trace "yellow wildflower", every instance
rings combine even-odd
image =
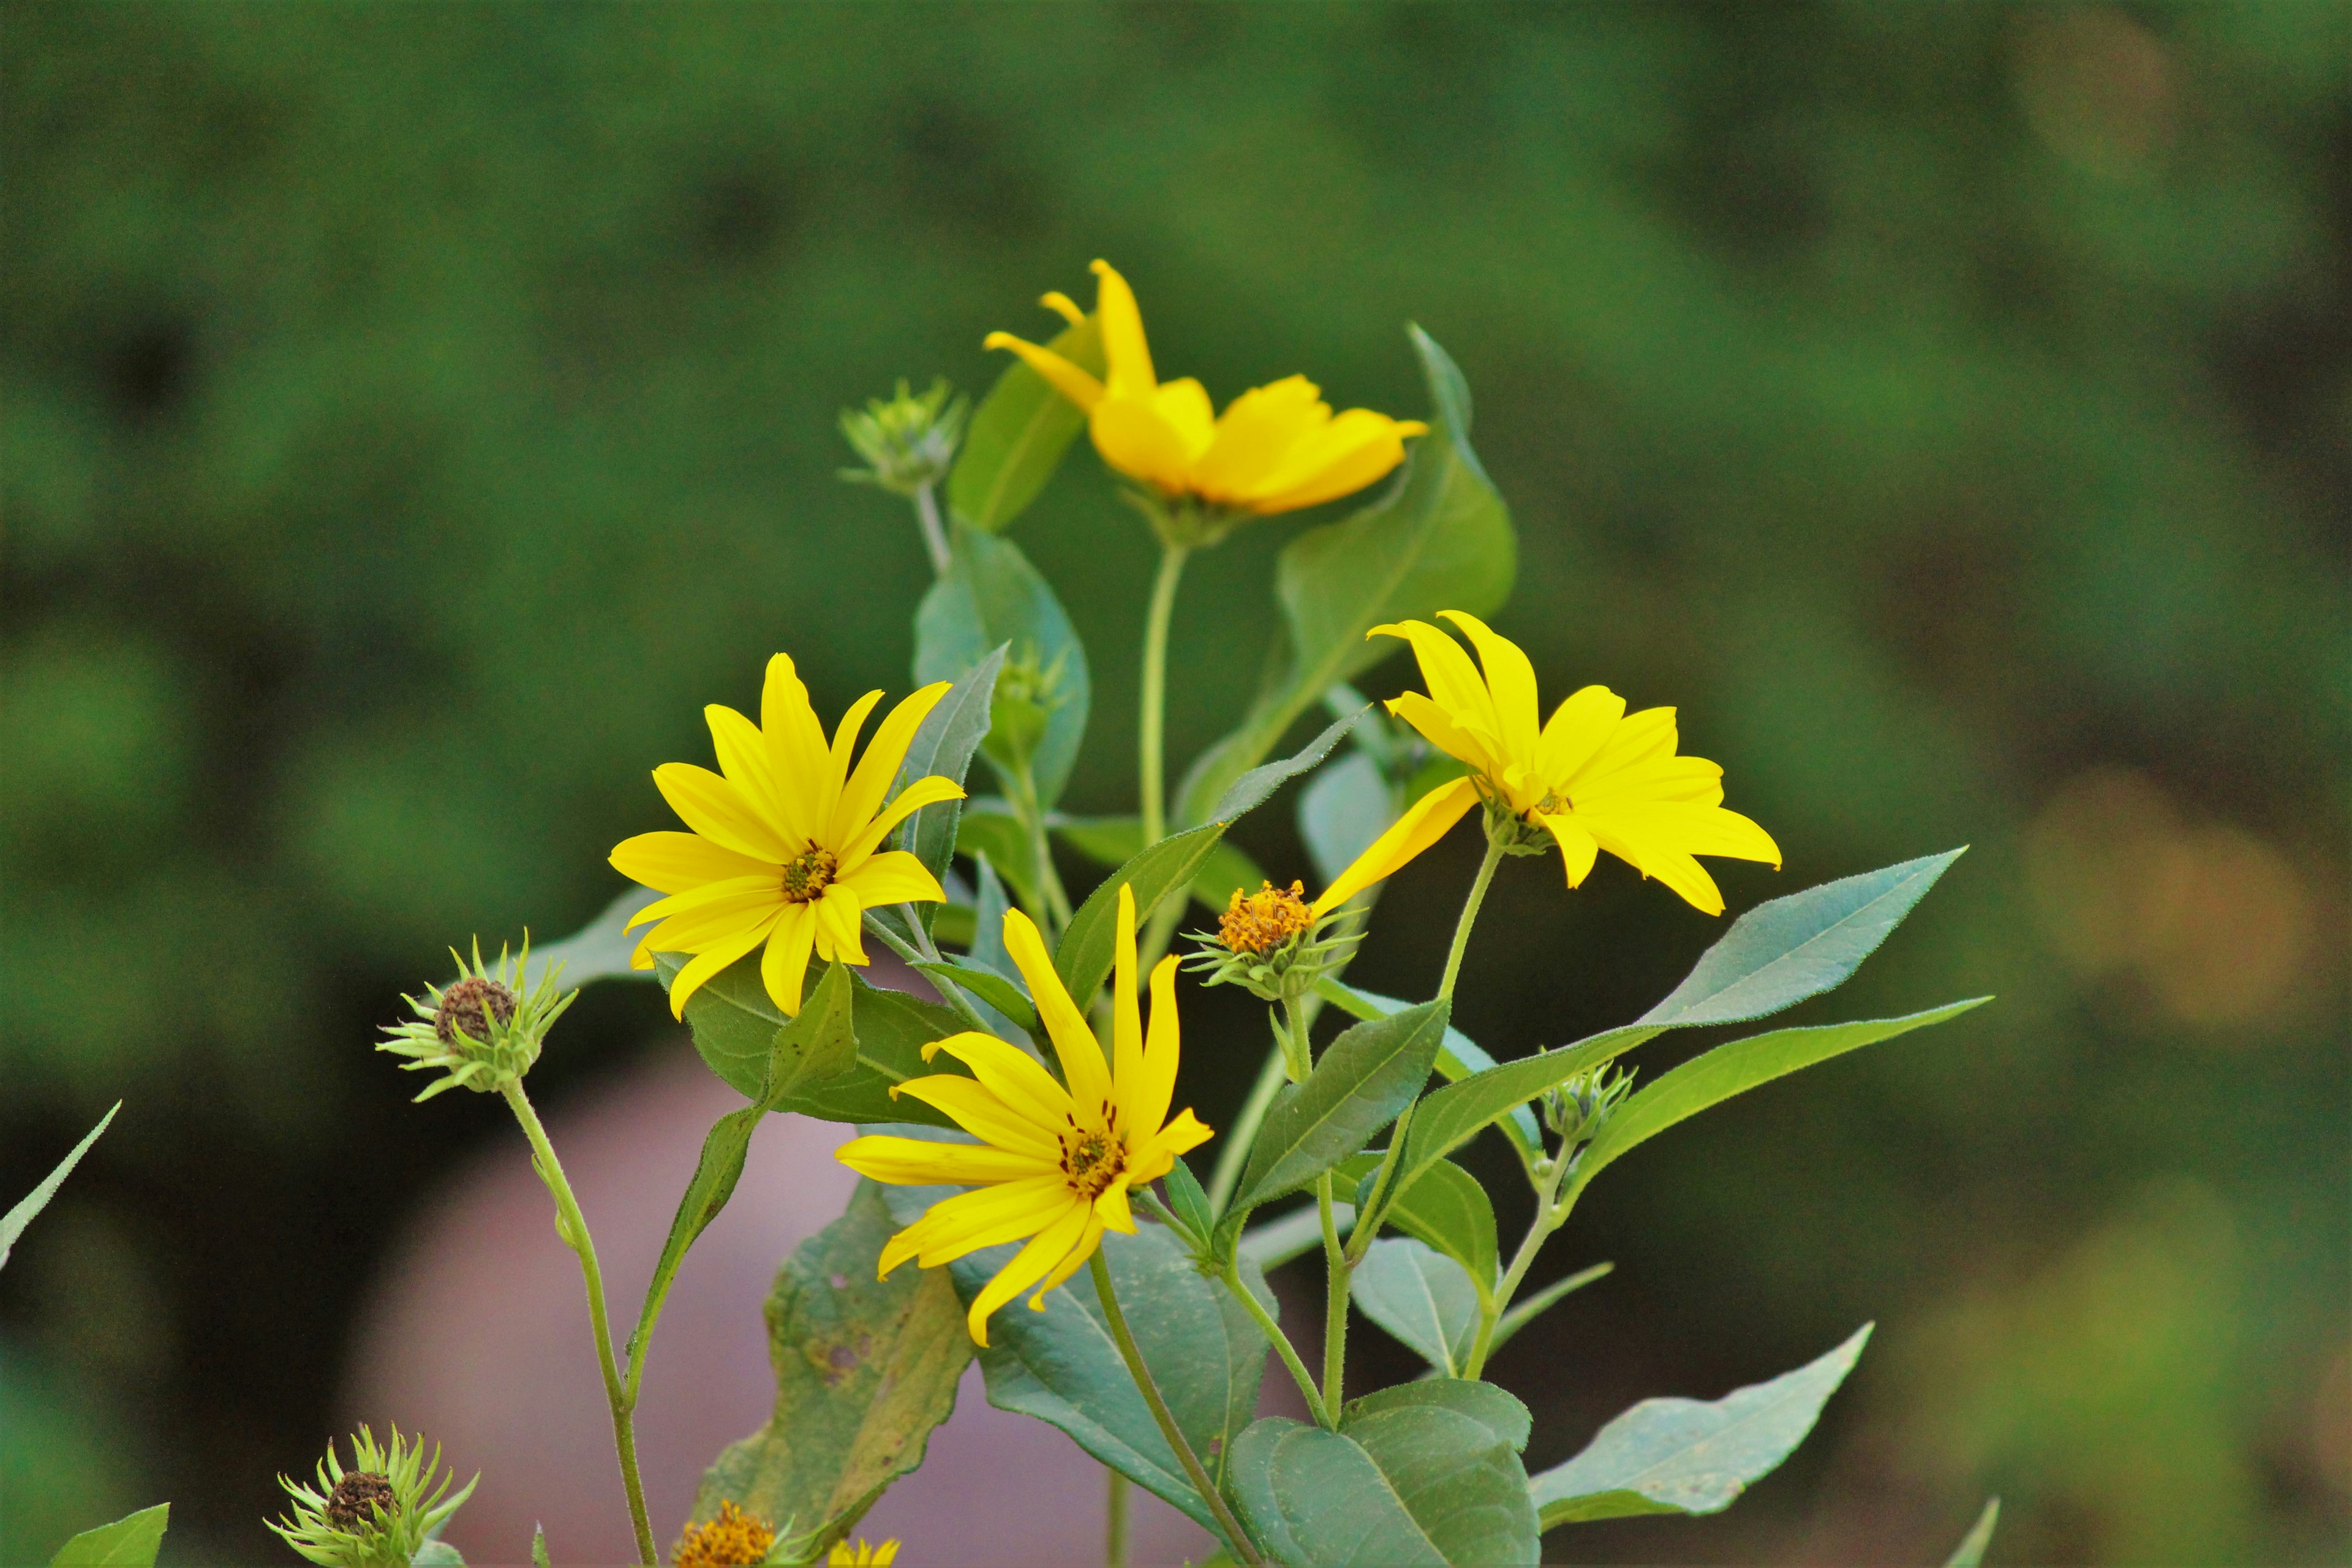
[[[753,1568],[763,1563],[775,1540],[775,1532],[767,1521],[743,1510],[731,1501],[721,1501],[717,1517],[704,1523],[687,1527],[672,1552],[672,1568]]]
[[[1602,848],[1660,880],[1702,911],[1720,915],[1725,905],[1717,885],[1694,857],[1703,854],[1780,864],[1780,849],[1760,826],[1722,807],[1721,767],[1703,758],[1680,756],[1673,708],[1654,708],[1627,715],[1623,700],[1599,685],[1584,687],[1564,700],[1539,730],[1535,675],[1522,650],[1466,613],[1444,611],[1476,647],[1484,675],[1451,637],[1420,620],[1379,626],[1367,635],[1405,637],[1413,648],[1429,693],[1407,692],[1385,704],[1438,748],[1470,766],[1471,773],[1426,794],[1316,900],[1318,915],[1396,870],[1433,844],[1479,801],[1549,833],[1563,855],[1569,886],[1580,886]]]
[[[866,964],[861,931],[863,910],[905,900],[943,901],[940,882],[913,854],[878,847],[900,821],[925,805],[963,797],[961,787],[940,774],[916,780],[883,804],[918,727],[950,685],[937,682],[904,699],[883,721],[853,772],[849,762],[864,722],[883,694],[873,690],[851,707],[828,743],[790,658],[778,653],[768,665],[760,726],[721,704],[705,708],[721,772],[669,763],[653,772],[657,788],[692,832],[655,832],[634,837],[614,848],[610,862],[626,877],[668,895],[634,915],[629,927],[658,921],[632,955],[635,968],[651,968],[655,951],[694,954],[671,984],[673,1016],[712,976],[766,942],[761,973],[767,992],[787,1016],[798,1014],[809,958]]]
[[[1314,916],[1303,897],[1303,883],[1295,879],[1288,889],[1279,889],[1265,880],[1258,894],[1246,894],[1235,888],[1220,921],[1220,939],[1225,949],[1237,953],[1265,954],[1313,924]]]
[[[871,1134],[853,1141],[837,1152],[841,1162],[873,1180],[898,1184],[950,1184],[977,1189],[941,1201],[886,1245],[878,1264],[884,1277],[911,1256],[924,1268],[938,1267],[981,1248],[1027,1237],[1029,1242],[981,1291],[967,1313],[974,1342],[987,1344],[987,1318],[1026,1289],[1033,1309],[1093,1256],[1106,1229],[1134,1233],[1129,1194],[1169,1172],[1176,1157],[1213,1136],[1189,1108],[1168,1119],[1180,1052],[1174,955],[1162,960],[1150,975],[1151,1017],[1147,1038],[1138,998],[1134,899],[1124,884],[1119,894],[1109,1060],[1057,974],[1036,926],[1016,909],[1004,915],[1004,945],[1028,985],[1062,1067],[1061,1082],[1022,1049],[981,1033],[966,1032],[923,1047],[926,1060],[943,1050],[971,1068],[973,1076],[937,1075],[910,1079],[892,1089],[942,1110],[983,1142],[982,1146]]]
[[[1106,374],[1101,380],[1048,350],[1002,331],[988,334],[983,346],[1013,350],[1088,416],[1091,437],[1100,455],[1114,468],[1174,499],[1192,499],[1234,511],[1265,515],[1294,510],[1354,492],[1389,473],[1403,459],[1403,438],[1426,433],[1427,426],[1359,408],[1334,415],[1316,385],[1297,374],[1244,393],[1215,416],[1206,390],[1193,378],[1158,382],[1137,303],[1126,280],[1105,261],[1096,260]],[[1080,318],[1065,296],[1052,294],[1045,301],[1074,321]]]
[[[854,1550],[847,1541],[838,1542],[830,1549],[826,1568],[892,1568],[899,1543],[896,1539],[886,1541],[877,1547],[860,1538]]]

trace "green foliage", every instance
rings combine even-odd
[[[4,1267],[14,1246],[31,1221],[48,1205],[79,1162],[110,1123],[121,1104],[118,1100],[91,1130],[28,1194],[0,1216],[0,1267]]]
[[[926,716],[910,742],[892,789],[893,795],[921,777],[938,775],[966,784],[971,761],[990,730],[992,700],[1010,643],[997,645],[953,674],[918,675],[918,679],[949,679],[955,682]],[[939,801],[918,809],[894,831],[895,845],[914,854],[935,877],[946,877],[956,847],[961,801]],[[942,654],[940,662],[950,667],[969,647],[959,647],[954,655]],[[917,905],[918,916],[928,920],[937,905]]]
[[[653,971],[634,969],[630,961],[645,931],[627,930],[627,922],[637,912],[663,896],[656,889],[635,886],[614,898],[593,921],[558,942],[532,948],[526,956],[522,973],[526,986],[537,986],[560,971],[559,984],[574,990],[603,979],[655,979]]]
[[[1253,1208],[1307,1184],[1358,1151],[1412,1100],[1429,1076],[1451,1010],[1442,998],[1383,1018],[1352,1025],[1326,1047],[1303,1083],[1284,1086],[1265,1116],[1224,1223],[1234,1229]]]
[[[1410,1181],[1391,1180],[1391,1193],[1379,1212],[1380,1224],[1412,1237],[1454,1259],[1485,1300],[1497,1278],[1498,1252],[1495,1215],[1485,1189],[1474,1176],[1450,1162],[1441,1161],[1420,1170]],[[1357,1208],[1363,1213],[1378,1172],[1367,1172],[1357,1190]]]
[[[1429,618],[1444,607],[1488,614],[1507,597],[1516,572],[1516,540],[1507,510],[1468,445],[1470,396],[1457,367],[1417,326],[1409,332],[1427,379],[1433,414],[1431,433],[1415,443],[1406,468],[1385,496],[1349,518],[1301,533],[1284,549],[1276,571],[1276,593],[1286,622],[1274,677],[1238,726],[1198,758],[1179,790],[1176,816],[1182,822],[1211,820],[1222,795],[1276,745],[1296,719],[1334,686],[1384,658],[1391,647],[1364,638],[1371,626],[1410,617]]]
[[[1142,847],[1141,821],[1137,816],[1058,819],[1052,827],[1055,837],[1097,864],[1115,868],[1135,857]],[[1234,889],[1252,890],[1265,878],[1255,859],[1229,840],[1221,837],[1202,863],[1188,887],[1191,898],[1206,910],[1222,914]]]
[[[1133,889],[1136,921],[1143,922],[1169,893],[1190,887],[1207,865],[1229,824],[1213,822],[1167,837],[1138,853],[1096,888],[1073,915],[1055,954],[1055,966],[1073,997],[1085,1006],[1112,971],[1120,887]]]
[[[1035,500],[1086,422],[1086,416],[1024,363],[1013,358],[973,414],[948,483],[948,501],[957,521],[983,532],[1001,532]],[[1055,336],[1045,346],[1081,368],[1100,376],[1104,363],[1098,322],[1090,315]]]
[[[2000,1510],[2000,1499],[1995,1497],[1989,1500],[1966,1535],[1945,1563],[1944,1568],[1979,1568],[1997,1525]]]
[[[1051,807],[1068,782],[1087,722],[1091,694],[1087,656],[1066,614],[1045,580],[1013,542],[961,526],[953,532],[950,568],[927,591],[916,614],[915,677],[919,682],[961,679],[999,647],[1009,648],[1008,660],[1053,674],[1053,689],[1043,728],[1025,761],[1039,806]],[[963,722],[975,740],[985,731],[977,713]],[[991,759],[1005,769],[1014,761],[993,750]]]
[[[1035,1009],[1017,980],[982,964],[955,958],[939,962],[919,961],[912,966],[925,974],[952,982],[996,1011],[1024,1031],[1034,1037],[1041,1027]]]
[[[725,1449],[705,1476],[695,1500],[694,1521],[708,1521],[724,1500],[778,1524],[796,1521],[795,1540],[805,1553],[820,1553],[856,1524],[894,1479],[920,1465],[930,1431],[952,1413],[958,1382],[972,1352],[953,1287],[942,1272],[902,1265],[887,1280],[875,1278],[880,1251],[895,1226],[878,1187],[861,1181],[844,1216],[798,1247],[782,1268],[766,1306],[771,1358],[778,1382],[774,1415],[759,1431]]]
[[[1528,1482],[1545,1529],[1570,1522],[1656,1513],[1705,1514],[1726,1509],[1749,1486],[1778,1467],[1812,1428],[1822,1408],[1851,1371],[1870,1335],[1867,1324],[1838,1347],[1795,1371],[1708,1403],[1675,1398],[1647,1399],[1608,1423],[1581,1453]]]
[[[1392,1565],[1532,1565],[1538,1560],[1538,1525],[1518,1457],[1531,1429],[1528,1411],[1516,1398],[1491,1384],[1448,1380],[1403,1384],[1349,1403],[1336,1433],[1274,1416],[1255,1424],[1235,1444],[1230,1489],[1248,1524],[1276,1561],[1333,1568],[1389,1568]]]
[[[109,1524],[76,1535],[60,1547],[50,1560],[49,1568],[152,1568],[168,1524],[170,1504],[156,1504]]]
[[[1457,1258],[1411,1237],[1385,1237],[1372,1243],[1355,1269],[1352,1285],[1354,1303],[1373,1321],[1449,1379],[1466,1376],[1471,1366],[1486,1295]]]

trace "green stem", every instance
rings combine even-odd
[[[1504,851],[1500,844],[1490,839],[1486,852],[1459,916],[1438,993],[1440,998],[1450,998],[1453,994],[1470,933]]]
[[[1346,1337],[1351,1287],[1352,1264],[1341,1248],[1333,1206],[1333,1179],[1328,1170],[1317,1178],[1316,1189],[1327,1267],[1323,1390],[1327,1426],[1337,1428],[1343,1396]]]
[[[1126,1568],[1128,1557],[1128,1538],[1129,1506],[1129,1486],[1127,1478],[1119,1472],[1107,1468],[1108,1483],[1106,1536],[1106,1568]]]
[[[926,546],[936,574],[944,575],[951,565],[951,554],[932,486],[926,484],[919,488],[914,496],[914,503]]]
[[[1213,1213],[1222,1215],[1237,1185],[1252,1144],[1274,1098],[1287,1078],[1285,1046],[1278,1040],[1270,1049],[1257,1079],[1224,1137],[1207,1194]]]
[[[1239,1277],[1238,1261],[1229,1262],[1223,1279],[1230,1290],[1244,1307],[1277,1352],[1301,1391],[1318,1424],[1331,1429],[1333,1425],[1319,1389],[1286,1333],[1254,1294],[1245,1288]]]
[[[638,1468],[633,1426],[634,1391],[624,1385],[614,1356],[603,1279],[592,1236],[556,1153],[519,1079],[508,1081],[502,1092],[530,1142],[539,1173],[557,1204],[563,1237],[580,1259],[598,1356],[612,1417],[615,1445],[641,1563],[650,1568],[658,1563]],[[646,1347],[639,1345],[635,1353],[641,1360]]]
[[[1143,846],[1147,848],[1166,836],[1162,745],[1163,742],[1167,645],[1176,593],[1189,551],[1184,545],[1163,542],[1161,558],[1150,601],[1143,651],[1139,756]]]
[[[1031,767],[1025,763],[1015,773],[1003,776],[1016,816],[1030,838],[1039,887],[1045,900],[1049,925],[1049,944],[1055,942],[1069,922],[1074,910],[1053,860],[1051,847]]]
[[[995,1028],[982,1017],[960,988],[940,976],[919,970],[944,1002],[959,1014],[971,1028],[983,1034],[993,1034]],[[936,948],[927,956],[891,931],[878,920],[868,920],[865,925],[866,931],[876,936],[910,966],[922,963],[940,963]],[[921,930],[910,905],[901,905],[917,931]]]
[[[1511,1301],[1545,1240],[1565,1223],[1572,1200],[1567,1205],[1559,1204],[1559,1190],[1571,1163],[1565,1150],[1553,1162],[1545,1186],[1539,1191],[1536,1213],[1522,1241],[1486,1308],[1464,1375],[1475,1379],[1481,1375],[1490,1350],[1496,1325]]]
[[[1237,1523],[1181,1427],[1177,1424],[1133,1338],[1118,1303],[1108,1268],[1099,1247],[1090,1258],[1091,1273],[1115,1343],[1162,1433],[1230,1546],[1242,1562],[1256,1568],[1263,1563],[1253,1543]]]

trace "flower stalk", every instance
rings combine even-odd
[[[1139,738],[1139,800],[1143,844],[1147,847],[1166,837],[1163,746],[1167,647],[1177,591],[1190,551],[1185,544],[1164,542],[1148,610],[1142,663]]]

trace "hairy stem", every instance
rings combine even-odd
[[[1294,1378],[1317,1422],[1328,1428],[1333,1426],[1320,1390],[1289,1339],[1271,1314],[1240,1279],[1238,1261],[1230,1262],[1223,1278],[1229,1289],[1251,1315]]]
[[[1263,1562],[1249,1537],[1242,1531],[1181,1427],[1177,1424],[1135,1342],[1118,1301],[1110,1272],[1099,1247],[1090,1260],[1091,1273],[1115,1343],[1162,1433],[1230,1546],[1242,1562],[1256,1568]]]
[[[1345,1348],[1351,1287],[1352,1263],[1341,1248],[1333,1205],[1333,1177],[1328,1170],[1317,1178],[1316,1191],[1327,1269],[1323,1388],[1327,1425],[1336,1429],[1343,1399]]]
[[[1490,1351],[1496,1325],[1514,1297],[1544,1242],[1565,1223],[1569,1206],[1559,1203],[1559,1188],[1572,1162],[1564,1149],[1554,1160],[1544,1185],[1538,1190],[1537,1210],[1517,1250],[1486,1308],[1464,1375],[1474,1379],[1480,1376]]]
[[[951,564],[951,554],[932,485],[924,483],[915,493],[914,503],[926,546],[936,574],[944,575]]]
[[[1440,998],[1450,998],[1453,994],[1471,931],[1504,852],[1500,845],[1490,839],[1487,850],[1459,916],[1438,993]]]
[[[1047,918],[1049,946],[1057,942],[1068,924],[1074,910],[1054,863],[1050,842],[1031,766],[1025,762],[1015,773],[1000,773],[1020,823],[1027,833]]]
[[[519,1079],[507,1083],[502,1092],[530,1142],[539,1173],[556,1202],[565,1241],[574,1250],[582,1267],[599,1363],[611,1413],[616,1449],[641,1563],[653,1568],[658,1560],[645,1501],[633,1427],[634,1393],[624,1385],[613,1351],[608,1315],[601,1270],[589,1228],[548,1136]],[[646,1347],[638,1345],[634,1354],[641,1360]]]
[[[1141,679],[1139,752],[1140,810],[1144,847],[1159,842],[1166,834],[1163,764],[1163,740],[1167,645],[1176,593],[1190,549],[1181,545],[1163,542],[1161,558],[1151,593],[1146,627]]]

